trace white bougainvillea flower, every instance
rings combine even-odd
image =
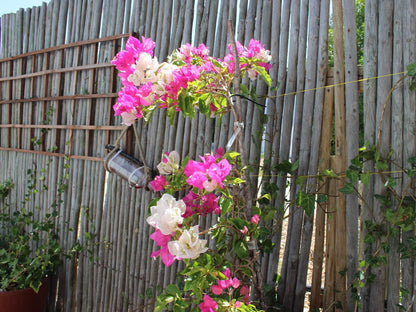
[[[156,57],[152,57],[149,53],[141,53],[136,63],[137,64],[132,65],[134,72],[128,77],[128,81],[132,82],[134,85],[139,86],[148,82],[157,82],[158,78],[156,74],[159,64]]]
[[[194,259],[198,258],[200,254],[205,252],[209,249],[206,246],[208,240],[199,239],[199,226],[197,225],[188,230],[184,230],[182,234],[178,240],[168,242],[168,246],[169,252],[173,255],[178,259],[188,258],[189,259]]]
[[[186,207],[185,203],[181,200],[176,200],[172,195],[168,194],[164,194],[160,199],[155,206],[150,207],[151,214],[146,220],[148,224],[160,230],[161,233],[165,235],[169,235],[178,230],[181,223],[182,225],[183,219],[182,214],[186,211]]]
[[[164,154],[163,158],[161,163],[157,165],[157,168],[160,174],[165,175],[167,175],[175,173],[179,168],[180,157],[178,153],[179,152],[173,151],[168,154]]]

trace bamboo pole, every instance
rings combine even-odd
[[[322,162],[319,166],[322,171],[326,168],[330,168],[330,154],[332,131],[333,99],[333,90],[328,88],[324,90],[325,89],[317,90],[315,96],[314,123],[314,130],[312,134],[311,146],[320,146],[319,153],[311,153],[310,160],[310,164],[314,165]],[[315,242],[313,260],[311,299],[310,307],[311,311],[314,309],[322,306],[323,302],[321,294],[322,275],[324,252],[324,244],[325,214],[328,210],[328,202],[322,207],[318,206],[316,211],[315,234]],[[320,10],[319,35],[319,42],[317,63],[317,86],[324,86],[326,82],[328,55],[327,47],[328,37],[329,15],[329,0],[321,1]],[[318,194],[320,193],[322,185],[318,182]],[[329,187],[325,185],[324,194],[328,193]],[[321,118],[321,122],[315,122]]]
[[[364,56],[364,70],[363,74],[364,78],[373,77],[377,76],[377,72],[378,54],[377,50],[378,34],[377,30],[378,20],[378,8],[379,2],[374,0],[367,0],[365,7],[365,18],[366,22],[365,27]],[[364,82],[364,118],[365,122],[364,127],[364,141],[374,145],[376,142],[375,136],[376,130],[376,88],[377,84],[375,80],[368,80]],[[373,195],[372,191],[374,183],[374,177],[370,177],[369,186],[364,188],[363,199],[365,203],[361,216],[362,224],[367,220],[370,220],[370,212],[365,206],[373,207]],[[370,307],[369,305],[370,285],[366,283],[360,292],[361,298],[361,307],[358,311],[368,311]],[[364,164],[364,170],[372,172],[375,163],[371,161]],[[361,234],[361,238],[365,237],[367,231],[364,229]],[[364,246],[363,249],[368,249],[370,246]]]
[[[319,103],[315,103],[316,93],[312,91],[304,94],[304,105],[302,113],[302,124],[299,154],[299,171],[302,175],[302,165],[305,166],[305,173],[312,176],[316,175],[318,168],[319,140],[320,126],[322,122],[322,101]],[[320,1],[313,1],[309,3],[308,30],[308,47],[306,64],[305,85],[305,89],[311,89],[317,85],[317,73],[320,21]],[[308,268],[310,249],[312,239],[314,212],[309,216],[305,215],[304,220],[302,236],[300,256],[298,269],[297,282],[295,293],[298,299],[295,303],[295,309],[302,310],[304,305],[299,304],[305,300],[306,282]],[[306,192],[316,193],[316,178],[312,177],[307,181]],[[315,162],[310,162],[311,158]],[[315,132],[315,137],[312,136]],[[315,145],[311,144],[313,141]]]
[[[386,157],[390,151],[391,142],[390,138],[391,130],[391,103],[389,100],[386,107],[385,105],[388,93],[392,86],[392,80],[390,76],[386,78],[378,81],[377,88],[377,96],[376,119],[377,123],[376,144],[382,157]],[[381,75],[392,71],[392,60],[393,42],[392,38],[393,26],[393,1],[382,1],[379,5],[379,19],[384,22],[379,24],[378,33],[379,38],[378,45],[378,60],[379,58],[377,73]],[[371,287],[369,302],[371,309],[378,310],[384,308],[386,280],[386,266],[382,263],[380,266],[371,270],[376,276],[375,280]],[[373,210],[374,222],[381,223],[384,215],[384,209],[379,201],[374,201]],[[376,177],[374,187],[374,194],[382,194],[384,191],[384,183],[380,177]],[[373,244],[376,249],[381,247],[379,243]]]
[[[345,201],[345,194],[339,193],[337,200],[337,210],[335,216],[336,227],[335,240],[336,247],[335,254],[335,299],[338,304],[335,310],[346,308],[346,276],[339,273],[345,269],[347,265],[346,244],[346,225],[345,216],[346,212]],[[345,121],[346,117],[345,112],[345,95],[344,86],[339,86],[334,89],[335,99],[335,151],[336,159],[335,164],[336,172],[341,173],[346,171],[346,136]],[[343,11],[342,2],[338,0],[333,1],[334,19],[334,65],[337,70],[335,74],[335,84],[344,82],[344,68]],[[342,179],[337,182],[337,189],[342,188],[346,179]]]
[[[277,224],[277,233],[273,236],[272,240],[275,245],[272,253],[264,255],[262,259],[262,270],[266,283],[273,284],[277,282],[272,278],[277,272],[280,261],[279,257],[280,251],[280,246],[282,223],[280,220]],[[277,81],[278,66],[278,62],[276,58],[279,50],[279,39],[278,39],[280,31],[281,11],[281,1],[274,1],[272,8],[272,24],[271,43],[272,67],[269,71],[270,76],[273,81]],[[276,117],[275,115],[276,109],[273,97],[276,93],[269,90],[268,94],[270,98],[267,101],[267,106],[266,110],[267,120],[266,128],[263,141],[264,143],[264,159],[271,160],[272,150],[271,141],[273,141],[273,129]],[[270,173],[270,164],[266,160],[263,165],[263,181],[266,182],[271,180]],[[271,262],[270,259],[274,259]]]
[[[356,303],[352,296],[352,288],[348,286],[353,284],[358,268],[358,226],[357,228],[359,210],[358,203],[358,198],[356,194],[350,194],[346,196],[346,220],[347,252],[347,310],[354,311]],[[355,3],[344,1],[344,19],[345,23],[344,28],[345,70],[345,81],[356,81],[358,77],[357,48],[356,31],[356,20]],[[359,118],[358,91],[358,84],[347,84],[345,87],[345,92],[348,96],[345,97],[346,117],[346,153],[347,151],[346,160],[348,166],[357,153],[359,145]]]
[[[324,258],[325,228],[325,217],[329,210],[329,198],[322,206],[318,206],[316,210],[315,233],[315,241],[313,259],[313,266],[312,279],[311,296],[310,311],[322,307],[323,302],[321,293],[322,285],[322,273]],[[322,130],[321,134],[319,159],[321,160],[320,169],[323,170],[330,168],[331,139],[332,139],[333,103],[333,89],[327,88],[325,90],[325,94],[323,112]],[[329,188],[330,182],[325,184],[320,181],[318,188],[319,194],[329,194]]]
[[[398,155],[403,155],[403,109],[404,105],[403,98],[403,89],[401,88],[392,93],[391,126],[391,147],[394,152],[395,164],[392,164],[391,171],[400,171],[403,166],[403,158]],[[390,250],[388,254],[387,285],[387,311],[398,312],[400,299],[399,300],[400,284],[400,257],[398,251],[400,240],[400,235],[389,238],[389,242]],[[393,34],[393,72],[404,71],[403,62],[403,16],[404,12],[403,1],[394,1]],[[398,185],[393,189],[396,193],[401,195],[403,193],[401,173],[398,175],[393,175]],[[393,197],[392,204],[392,208],[395,212],[399,203],[398,199]],[[395,85],[400,77],[393,77],[392,84]]]
[[[411,156],[416,154],[416,135],[414,131],[414,120],[416,120],[416,97],[415,92],[406,87],[404,91],[403,124],[403,142],[405,142],[403,153],[403,162],[406,163]],[[403,62],[405,66],[416,62],[416,55],[414,51],[416,50],[416,41],[414,35],[416,31],[415,26],[416,20],[415,15],[416,5],[413,1],[405,0],[403,6],[404,10],[403,17]],[[410,304],[413,304],[413,312],[416,312],[416,306],[413,301],[414,299],[414,291],[416,290],[414,273],[416,269],[414,260],[406,259],[402,261],[402,287],[409,290],[409,295],[402,298],[402,305],[410,310]],[[402,240],[406,241],[415,234],[407,231],[407,233],[403,233]],[[409,177],[404,177],[403,186],[406,187],[409,185],[410,181]],[[415,196],[415,191],[414,190],[407,195]]]
[[[303,212],[295,207],[291,205],[287,238],[285,249],[285,257],[283,261],[281,276],[284,286],[282,295],[283,305],[292,310],[295,299],[295,293],[299,256],[299,252],[301,232],[301,225],[303,217]],[[287,76],[285,92],[287,93],[295,89],[297,77],[298,49],[297,43],[301,26],[300,23],[301,0],[291,1],[291,6],[290,10],[291,14],[290,34],[289,39],[289,64]],[[279,156],[280,160],[288,159],[290,148],[290,136],[287,134],[291,133],[292,125],[294,97],[284,98],[282,121]],[[281,177],[278,181],[278,186],[282,193],[285,189],[286,179]],[[306,23],[307,19],[303,15],[302,24],[302,28],[306,27]],[[304,68],[305,58],[299,62],[299,68]],[[297,159],[299,155],[292,155],[292,159]],[[303,11],[305,14],[305,7],[302,5]],[[302,46],[305,48],[305,41]]]
[[[328,208],[326,216],[326,243],[325,266],[325,282],[323,302],[323,307],[324,311],[334,311],[336,300],[335,296],[336,292],[336,260],[335,251],[336,253],[336,224],[337,202],[337,183],[329,183],[328,196]],[[330,168],[335,168],[336,164],[335,156],[330,156]]]

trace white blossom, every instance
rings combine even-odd
[[[151,214],[146,220],[148,224],[160,230],[164,235],[168,235],[174,232],[179,229],[179,224],[182,224],[183,220],[182,214],[186,211],[186,207],[185,203],[181,200],[176,200],[172,195],[168,194],[164,194],[160,199],[155,206],[150,207]]]
[[[165,175],[173,174],[173,173],[179,169],[179,167],[180,157],[178,153],[179,152],[173,151],[168,154],[169,155],[164,155],[163,158],[162,162],[157,165],[157,168],[160,174]]]
[[[198,225],[197,225],[188,230],[184,230],[182,234],[177,241],[169,241],[168,246],[169,252],[177,258],[185,258],[194,259],[198,258],[200,254],[205,252],[209,249],[206,246],[208,240],[199,239],[199,232]]]

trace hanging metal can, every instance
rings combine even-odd
[[[145,186],[147,182],[147,176],[145,168],[142,162],[129,155],[121,150],[116,151],[118,152],[109,153],[105,158],[106,168],[109,172],[114,173],[122,178],[128,182],[130,187],[141,188]],[[112,146],[108,146],[108,148],[112,149]],[[110,157],[108,161],[106,157]]]

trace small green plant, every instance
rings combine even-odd
[[[42,279],[49,274],[51,274],[61,262],[62,248],[59,243],[59,237],[55,228],[55,218],[58,216],[56,211],[47,215],[39,221],[34,221],[33,217],[33,213],[22,209],[14,212],[10,215],[4,211],[0,215],[0,224],[4,234],[0,234],[0,289],[8,291],[16,289],[33,288],[37,293],[42,283]]]
[[[27,171],[27,189],[20,207],[14,207],[15,205],[8,202],[8,196],[15,185],[10,179],[0,184],[0,291],[9,291],[19,289],[31,288],[38,292],[44,278],[54,273],[64,258],[70,259],[79,253],[87,250],[86,246],[76,242],[70,249],[64,249],[60,243],[58,226],[59,222],[58,205],[62,203],[62,195],[66,188],[67,184],[69,165],[65,165],[65,171],[62,178],[57,183],[57,190],[55,199],[51,206],[51,211],[40,217],[34,216],[40,211],[39,207],[31,205],[39,192],[47,192],[48,188],[45,178],[47,169],[50,163],[49,161],[47,167],[37,170],[36,165]],[[94,235],[90,233],[87,243],[93,241]]]

